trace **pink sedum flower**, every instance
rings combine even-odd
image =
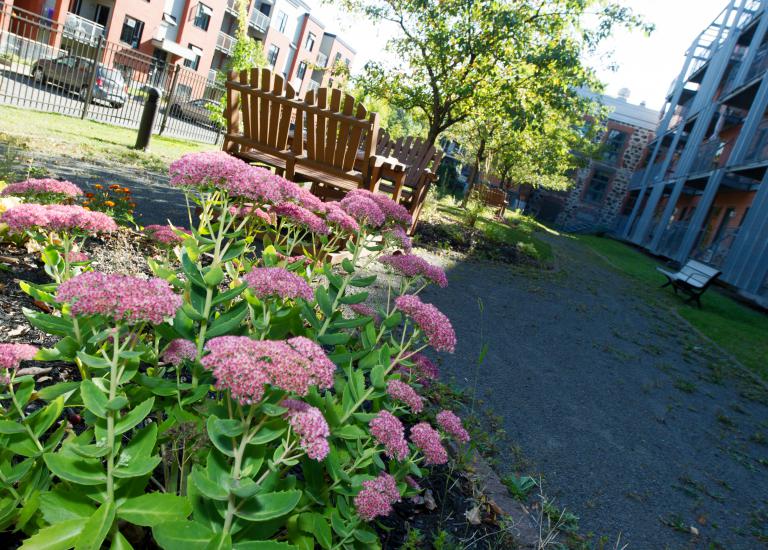
[[[393,242],[398,244],[404,253],[409,254],[412,250],[412,241],[403,228],[399,226],[396,226],[383,232],[384,236]]]
[[[323,390],[332,386],[335,367],[319,345],[304,337],[297,337],[287,340],[254,340],[245,336],[224,336],[211,339],[205,346],[210,353],[200,361],[205,368],[212,371],[217,381],[217,389],[230,391],[234,399],[243,404],[252,404],[260,401],[264,393],[264,385],[269,384],[277,388],[303,396],[307,394],[313,385]]]
[[[380,193],[374,193],[368,190],[362,189],[355,189],[348,194],[347,197],[358,198],[363,198],[368,199],[376,203],[380,210],[384,215],[385,221],[404,226],[409,226],[412,222],[412,218],[408,210],[385,195]]]
[[[261,203],[277,203],[281,201],[282,197],[278,187],[275,182],[275,178],[279,177],[267,169],[262,167],[248,166],[246,169],[226,178],[220,186],[228,191],[231,196],[238,197]]]
[[[386,255],[379,257],[378,261],[383,264],[389,266],[398,273],[406,277],[415,277],[420,276],[427,280],[433,282],[442,288],[447,287],[448,283],[447,277],[443,269],[437,266],[431,264],[422,258],[413,254],[395,254],[393,255]]]
[[[169,170],[171,185],[181,187],[206,188],[206,187],[225,186],[230,183],[235,186],[241,185],[241,181],[247,178],[251,167],[246,163],[222,151],[190,153],[171,163]]]
[[[415,490],[419,491],[422,489],[418,482],[411,476],[409,476],[411,475],[405,476],[405,481],[408,486]]]
[[[375,228],[381,227],[386,222],[386,217],[376,202],[369,197],[348,193],[339,203],[346,213],[356,220],[360,224],[366,225]]]
[[[36,228],[59,231],[110,232],[116,230],[117,226],[113,219],[104,213],[87,210],[81,206],[73,205],[58,205],[21,204],[6,211],[0,217],[0,221],[6,223],[12,231],[19,232]]]
[[[422,452],[428,465],[436,465],[445,464],[448,459],[447,451],[443,446],[441,442],[439,433],[426,422],[422,422],[412,427],[410,432],[411,440]]]
[[[291,399],[282,401],[281,405],[289,409],[286,414],[289,423],[294,432],[299,436],[301,446],[305,451],[308,457],[317,461],[322,461],[328,454],[330,449],[327,439],[331,435],[327,422],[319,409],[300,401]]]
[[[377,442],[385,447],[385,453],[389,458],[393,458],[399,461],[403,461],[408,455],[409,450],[404,434],[404,427],[400,420],[387,410],[381,410],[369,423],[371,433]]]
[[[354,499],[355,506],[358,514],[363,521],[371,521],[379,516],[386,516],[390,514],[392,510],[392,504],[400,501],[400,496],[395,479],[389,473],[382,473],[375,479],[362,482],[363,488]]]
[[[268,225],[274,225],[276,222],[276,216],[272,213],[263,208],[245,205],[240,207],[232,206],[229,210],[232,215],[238,218],[244,218],[249,216],[256,219],[260,220]]]
[[[369,305],[364,303],[357,304],[353,304],[349,306],[352,311],[358,315],[372,317],[376,323],[380,322],[381,318],[377,311]]]
[[[444,410],[437,414],[436,419],[439,426],[459,443],[465,443],[469,442],[470,438],[469,434],[463,426],[460,418],[451,411],[447,410]]]
[[[307,282],[298,275],[283,268],[277,267],[262,267],[253,269],[247,274],[243,278],[254,294],[261,299],[275,296],[284,299],[292,299],[301,298],[308,301],[314,300],[314,292]]]
[[[403,295],[395,299],[396,308],[413,319],[415,323],[425,335],[430,345],[438,351],[454,352],[456,343],[456,336],[450,320],[434,305],[422,302],[418,296],[412,295]]]
[[[414,413],[419,414],[423,409],[423,400],[413,388],[403,381],[395,379],[390,379],[387,384],[387,392],[390,397],[407,405],[412,411]]]
[[[17,369],[22,361],[32,360],[38,352],[38,348],[32,345],[24,344],[2,343],[0,346],[0,368],[12,370]]]
[[[174,246],[180,244],[184,241],[185,237],[184,235],[191,235],[191,231],[181,228],[173,228],[167,225],[161,225],[153,224],[145,227],[144,232],[149,238],[160,244],[168,246]]]
[[[414,363],[414,369],[420,382],[423,383],[429,381],[439,379],[439,369],[428,357],[420,353],[418,353],[411,357],[411,359]]]
[[[21,196],[52,195],[59,195],[64,198],[74,198],[83,194],[82,189],[73,183],[68,181],[62,181],[50,178],[43,178],[41,179],[30,179],[20,182],[9,184],[0,192],[0,196]]]
[[[74,315],[100,315],[131,324],[146,322],[160,325],[166,318],[174,316],[182,303],[181,297],[175,294],[167,282],[158,278],[143,279],[131,276],[96,272],[88,272],[76,276],[60,285],[56,297],[58,302],[71,304],[71,310]]]
[[[357,233],[359,230],[359,225],[351,215],[347,214],[338,202],[329,202],[325,204],[325,218],[327,223],[337,228],[343,232],[350,233]]]
[[[162,355],[162,360],[167,363],[178,366],[185,360],[193,361],[197,356],[197,347],[195,343],[189,340],[179,338],[172,340],[165,350]]]
[[[273,211],[278,217],[282,217],[288,219],[292,223],[298,226],[303,227],[314,233],[321,235],[326,235],[330,233],[330,229],[321,218],[309,210],[294,203],[286,202],[274,207]]]

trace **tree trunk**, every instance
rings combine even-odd
[[[476,161],[471,172],[468,184],[469,184],[461,206],[465,208],[479,175],[481,166],[485,157],[486,139],[482,137],[476,155]]]

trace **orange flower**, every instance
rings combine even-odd
[[[104,202],[104,205],[111,208],[115,206],[115,203],[112,201],[108,200]]]
[[[129,204],[131,208],[135,208],[137,205],[136,203],[133,202],[129,203]]]
[[[131,190],[127,187],[125,187],[122,189],[123,193],[131,193]]]
[[[84,206],[82,207],[86,210],[92,210],[87,206]]]
[[[85,197],[89,198],[93,198],[94,196],[94,194],[89,192],[87,193],[85,193]]]
[[[114,184],[112,185],[110,185],[109,188],[110,189],[114,190],[122,188],[119,186],[121,185]]]
[[[103,186],[100,184],[95,184],[94,187],[96,189],[103,189]]]

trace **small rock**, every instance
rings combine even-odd
[[[468,522],[473,525],[480,525],[482,520],[481,521],[480,506],[475,506],[475,507],[465,512],[465,516]]]

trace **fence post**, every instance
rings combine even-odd
[[[95,54],[92,60],[93,62],[90,74],[88,78],[88,87],[86,97],[81,99],[85,100],[81,115],[81,119],[85,119],[87,115],[89,107],[93,98],[93,88],[95,84],[97,69],[104,44],[104,36],[99,35]]]
[[[154,87],[147,87],[147,98],[145,102],[135,145],[134,149],[141,150],[145,150],[148,148],[156,115],[159,105],[160,93],[158,89]]]
[[[180,65],[173,65],[174,69],[168,94],[166,94],[166,103],[158,135],[162,135],[166,127],[167,121],[172,104],[172,101],[175,94],[178,77],[180,70]]]

